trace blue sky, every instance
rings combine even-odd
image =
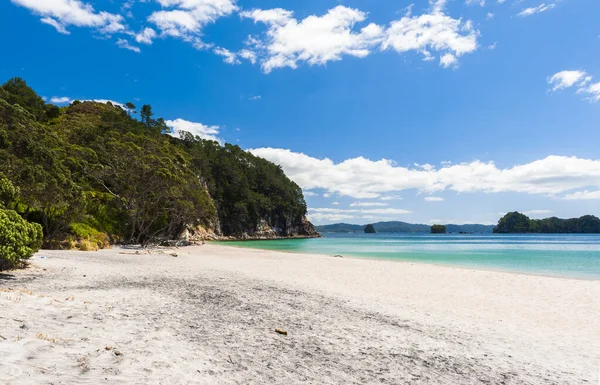
[[[600,23],[600,2],[593,0],[497,0],[417,2],[372,1],[158,0],[116,2],[65,0],[13,0],[0,2],[0,28],[3,50],[0,66],[0,82],[17,75],[24,78],[37,92],[62,106],[75,98],[147,103],[177,131],[182,130],[236,144],[282,165],[287,174],[305,189],[311,219],[316,223],[398,220],[425,223],[495,223],[503,212],[520,210],[534,217],[600,215]]]

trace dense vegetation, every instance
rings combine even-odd
[[[38,224],[30,223],[25,220],[15,211],[7,208],[12,205],[18,200],[19,194],[19,189],[14,186],[4,175],[0,173],[0,271],[17,267],[19,267],[37,251],[41,247],[42,241],[42,227]]]
[[[312,227],[305,219],[306,205],[300,188],[286,177],[280,167],[246,152],[236,146],[208,141],[184,132],[181,138],[172,137],[163,119],[155,119],[150,104],[140,107],[140,120],[133,118],[135,106],[128,102],[126,110],[111,104],[75,101],[69,106],[60,108],[46,103],[22,79],[14,78],[0,87],[0,170],[21,192],[20,198],[11,206],[23,219],[42,225],[45,246],[95,248],[118,242],[144,244],[163,239],[174,239],[187,228],[203,226],[219,234],[236,236],[253,233],[259,228],[272,227],[278,235],[311,235]]]
[[[442,225],[436,225],[438,224],[431,226],[430,233],[433,234],[445,234],[446,232],[446,226]]]
[[[375,228],[372,224],[369,224],[364,227],[364,232],[369,234],[373,234],[376,233],[376,229]]]
[[[413,224],[397,221],[393,221],[391,222],[382,222],[374,223],[373,225],[378,233],[429,233],[431,229],[429,225],[419,224]],[[340,223],[338,224],[316,226],[316,230],[320,232],[343,233],[358,233],[364,231],[364,226],[350,224]],[[491,233],[494,227],[492,224],[492,226],[476,224],[472,224],[458,225],[450,224],[446,226],[447,232],[453,233],[457,233],[461,232],[466,233],[472,233],[476,232]]]
[[[531,219],[522,213],[516,212],[512,212],[507,214],[499,220],[498,224],[494,229],[494,233],[600,233],[600,218],[590,215],[583,216],[579,218],[561,219],[554,217],[539,220]]]

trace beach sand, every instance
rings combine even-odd
[[[536,276],[391,261],[344,258],[243,249],[208,244],[199,246],[132,255],[132,250],[116,249],[91,252],[41,251],[32,258],[30,269],[0,275],[0,384],[438,384],[598,384],[600,366],[600,282]],[[275,333],[275,328],[286,330],[288,336]]]

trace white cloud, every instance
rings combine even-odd
[[[329,198],[333,195],[330,193],[324,193],[323,196],[325,198]]]
[[[309,220],[317,222],[324,221],[335,221],[358,218],[371,219],[379,219],[388,218],[391,216],[403,215],[412,213],[408,210],[388,208],[382,209],[350,209],[328,208],[308,208],[308,216]]]
[[[257,95],[249,97],[249,101],[250,100],[254,101],[259,100],[261,99],[261,95]]]
[[[432,202],[437,202],[444,201],[444,198],[440,197],[430,196],[423,198],[427,201]]]
[[[586,93],[590,95],[590,96],[585,99],[595,102],[600,101],[600,82],[597,82],[579,90],[578,89],[578,93]]]
[[[457,59],[454,55],[450,53],[447,53],[440,57],[440,65],[441,65],[445,68],[450,67],[448,66],[456,65],[457,63]]]
[[[202,29],[205,25],[212,23],[221,17],[229,15],[238,10],[234,0],[156,0],[165,8],[174,8],[176,9],[162,10],[154,12],[148,17],[148,21],[156,25],[163,35],[178,38],[192,43],[196,48],[203,48],[207,46],[201,41]]]
[[[488,20],[492,20],[494,17],[495,16],[494,13],[488,12],[486,16],[487,21]]]
[[[122,16],[106,12],[96,12],[91,4],[76,0],[10,0],[15,4],[27,8],[37,15],[41,16],[41,21],[56,28],[57,31],[64,34],[68,34],[66,27],[71,26],[96,28],[101,33],[108,34],[125,31],[126,27],[122,24],[123,20]]]
[[[577,70],[565,70],[557,73],[548,78],[548,85],[552,86],[552,90],[555,91],[562,89],[571,87],[580,82],[585,81],[587,74],[585,71]]]
[[[139,47],[131,45],[127,40],[119,38],[116,43],[119,47],[125,49],[130,50],[137,53],[140,53],[141,51]]]
[[[146,28],[139,33],[135,35],[135,39],[138,43],[145,44],[152,44],[153,39],[156,38],[157,34],[155,30],[151,28]]]
[[[71,98],[67,97],[66,96],[62,97],[53,96],[50,100],[51,103],[58,104],[62,104],[71,103]]]
[[[582,70],[566,70],[557,73],[548,78],[548,82],[552,87],[552,91],[555,91],[576,86],[577,88],[577,94],[583,94],[588,96],[584,99],[594,102],[600,101],[600,82],[590,84],[592,77]]]
[[[478,5],[482,7],[485,6],[485,0],[465,0],[466,5]]]
[[[424,170],[397,166],[393,161],[386,159],[374,161],[361,157],[348,159],[338,164],[329,159],[319,159],[285,149],[267,148],[260,148],[249,151],[282,166],[287,175],[306,190],[321,188],[329,192],[361,199],[378,198],[383,194],[412,189],[428,192],[449,190],[459,192],[485,192],[489,193],[516,192],[535,194],[554,195],[587,187],[600,187],[600,160],[585,159],[562,156],[551,156],[525,164],[507,168],[499,168],[492,162],[474,161],[443,166],[438,169]]]
[[[431,51],[438,51],[441,55],[440,63],[446,67],[454,63],[458,57],[464,54],[473,52],[478,48],[477,39],[480,33],[474,29],[471,21],[464,22],[460,19],[455,19],[443,13],[444,2],[437,2],[434,6],[432,12],[413,17],[409,12],[400,19],[391,23],[385,34],[385,38],[382,44],[382,49],[393,49],[398,52],[416,51],[422,53],[426,59],[431,57]]]
[[[77,100],[77,101],[84,102],[94,102],[101,103],[105,104],[110,103],[115,106],[117,106],[125,110],[126,108],[124,104],[113,100],[103,99],[73,99],[75,100],[70,100],[69,103],[72,103]]]
[[[303,191],[303,195],[306,196],[318,196],[318,194],[314,192],[310,191]]]
[[[541,209],[538,209],[534,210],[527,210],[522,213],[528,216],[534,216],[547,215],[552,213],[554,211],[550,210]]]
[[[397,195],[391,195],[387,196],[383,196],[378,199],[384,201],[398,200],[402,200],[403,198],[401,196]]]
[[[236,54],[224,48],[220,47],[217,47],[212,51],[216,54],[223,57],[223,61],[226,63],[234,65],[241,64],[241,61],[238,59]]]
[[[365,21],[367,14],[359,10],[341,6],[337,6],[322,16],[311,15],[300,21],[294,18],[291,11],[279,9],[246,11],[241,13],[242,17],[266,24],[268,28],[263,40],[254,40],[253,50],[263,56],[261,66],[264,72],[269,73],[274,69],[286,67],[297,68],[298,64],[304,62],[310,65],[323,65],[330,61],[341,60],[343,56],[365,57],[370,54],[370,50],[381,40],[383,29],[379,26],[371,23],[358,31],[354,31],[355,24]]]
[[[502,4],[505,3],[506,0],[498,0],[497,2],[498,4]]]
[[[180,133],[184,131],[190,133],[195,136],[198,136],[203,139],[216,141],[220,143],[223,141],[217,136],[219,133],[219,126],[214,125],[212,126],[208,126],[201,123],[188,121],[180,118],[179,119],[165,121],[166,125],[172,129],[172,136],[178,137]]]
[[[387,29],[383,26],[371,23],[359,29],[357,24],[366,22],[367,13],[357,9],[340,6],[331,9],[323,16],[312,15],[300,20],[294,18],[293,12],[281,8],[265,10],[258,9],[241,12],[241,16],[267,25],[267,32],[261,37],[249,36],[247,43],[256,60],[260,60],[263,71],[268,73],[277,68],[289,67],[294,69],[303,63],[310,65],[323,65],[330,61],[340,60],[345,56],[366,57],[376,50],[394,50],[399,53],[414,51],[422,54],[425,61],[434,59],[432,52],[439,52],[441,65],[445,67],[456,64],[458,57],[476,50],[479,32],[474,29],[471,20],[464,22],[444,14],[445,0],[432,3],[430,12],[413,16],[410,7],[405,15],[398,20],[392,21]]]
[[[493,50],[496,48],[497,44],[495,41],[494,43],[488,46],[488,49]]]
[[[544,12],[552,9],[557,5],[554,3],[547,4],[543,3],[535,7],[531,7],[524,9],[516,15],[522,17],[529,16],[535,14]]]
[[[339,202],[333,202],[330,204],[334,205],[338,205],[341,203]]]
[[[584,190],[586,191],[580,191],[565,195],[564,199],[569,200],[600,200],[600,190],[592,191]]]
[[[388,206],[388,204],[387,203],[373,202],[354,202],[349,205],[352,207],[381,207]]]
[[[254,65],[255,64],[257,60],[257,56],[256,53],[250,50],[246,49],[242,49],[236,54],[240,57],[249,61]]]

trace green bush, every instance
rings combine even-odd
[[[22,266],[26,260],[30,258],[34,253],[38,251],[42,244],[42,227],[38,224],[30,223],[23,219],[16,211],[0,209],[0,270],[7,269],[17,268]]]
[[[70,225],[70,232],[74,236],[67,239],[67,248],[72,249],[78,249],[82,251],[95,251],[99,249],[110,248],[110,240],[107,234],[99,231],[84,223],[74,223]]]

